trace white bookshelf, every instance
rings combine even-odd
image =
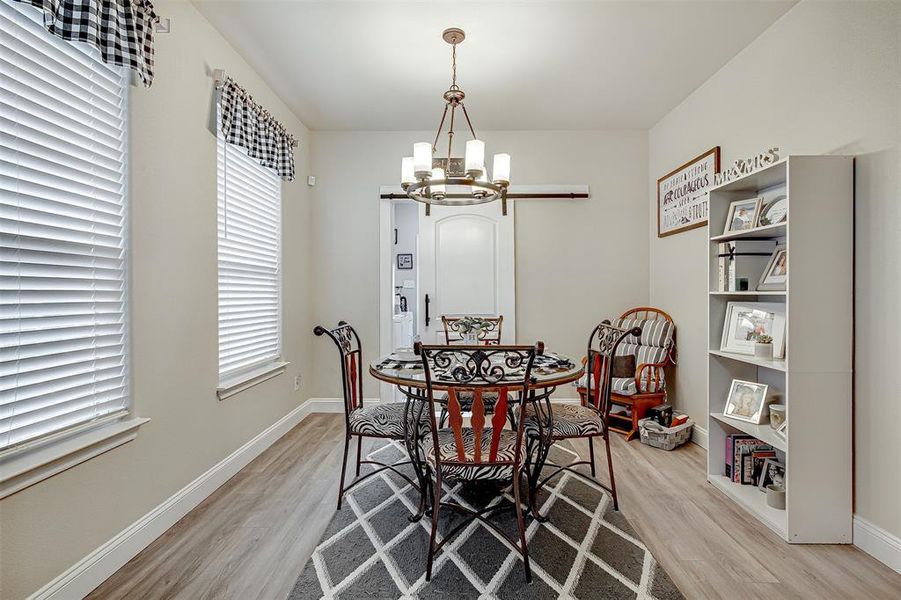
[[[708,364],[708,482],[790,543],[852,543],[852,395],[851,380],[853,320],[853,158],[837,156],[791,156],[764,169],[711,189],[709,197]],[[786,291],[718,291],[718,244],[735,239],[763,239],[787,245],[789,270]],[[785,303],[786,315],[785,356],[781,359],[769,360],[720,350],[725,313],[729,302]],[[725,437],[733,432],[749,434],[773,446],[786,468],[786,510],[772,509],[756,486],[735,484],[724,476]],[[766,419],[759,425],[734,420],[722,415],[733,378],[766,383],[786,409],[789,430],[785,439],[775,434]],[[788,199],[788,220],[782,223],[736,233],[722,234],[730,202],[775,193],[785,194]],[[756,278],[749,285],[756,288]]]

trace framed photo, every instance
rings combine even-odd
[[[782,223],[787,221],[788,213],[788,201],[786,195],[782,194],[771,199],[763,201],[760,209],[756,226],[760,227]]]
[[[400,270],[409,270],[413,268],[413,257],[412,253],[403,253],[397,255],[397,268]]]
[[[720,351],[750,355],[754,355],[754,344],[758,335],[767,335],[773,338],[773,358],[784,358],[784,347],[786,320],[785,315],[785,304],[777,303],[754,302],[750,303],[729,302],[726,309]]]
[[[772,290],[780,290],[784,291],[786,288],[788,273],[788,261],[787,248],[783,245],[779,245],[774,251],[767,265],[762,274],[759,282],[757,286],[757,290],[765,291]]]
[[[708,223],[708,189],[712,186],[715,174],[720,172],[720,147],[717,146],[668,173],[657,180],[657,211],[658,237],[664,237],[703,226]]]
[[[757,223],[757,216],[762,202],[762,198],[754,198],[750,199],[734,201],[730,204],[724,229],[724,233],[734,232],[748,230],[755,228]]]
[[[766,492],[766,487],[771,484],[781,485],[785,489],[785,468],[783,464],[772,458],[766,458],[763,467],[758,483],[758,489],[762,492]]]
[[[741,380],[733,379],[723,413],[726,417],[757,424],[761,423],[765,406],[767,402],[767,395],[768,385]]]

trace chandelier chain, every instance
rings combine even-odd
[[[451,89],[458,89],[456,81],[456,50],[457,44],[456,42],[452,44],[452,84]]]

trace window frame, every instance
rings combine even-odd
[[[282,178],[272,170],[262,165],[255,159],[247,155],[246,149],[230,143],[225,139],[221,127],[221,108],[217,106],[216,125],[217,213],[217,384],[216,392],[219,399],[224,400],[283,373],[290,363],[284,360],[284,270],[283,251],[284,237],[283,198],[284,191]],[[228,152],[242,154],[252,168],[259,171],[263,176],[272,178],[277,190],[276,204],[278,209],[278,215],[276,232],[277,240],[276,254],[277,258],[277,315],[275,320],[277,329],[277,348],[274,356],[263,359],[256,363],[232,370],[223,374],[218,354],[221,350],[220,323],[220,304],[221,298],[219,264],[220,243],[222,239],[219,234],[218,223],[220,207],[220,193],[224,204],[228,202],[227,192],[220,192],[222,185],[228,190]],[[221,157],[225,159],[225,165],[220,164],[220,147]],[[224,172],[220,182],[219,174],[220,168]]]
[[[100,51],[86,44],[55,38],[63,48],[67,44],[72,44],[76,51],[82,52],[90,59],[118,72],[123,105],[122,128],[123,177],[121,198],[122,216],[121,234],[123,253],[122,280],[123,328],[125,340],[122,346],[124,377],[124,400],[122,409],[100,417],[53,431],[41,436],[0,449],[0,499],[8,496],[132,440],[137,437],[138,428],[152,420],[135,416],[133,380],[132,257],[132,217],[131,194],[132,175],[131,134],[133,76],[128,68],[103,62]],[[42,26],[43,14],[40,9],[28,5],[9,3],[10,7],[40,26],[40,34],[51,36]]]

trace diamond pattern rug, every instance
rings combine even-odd
[[[679,599],[684,598],[639,538],[626,519],[612,508],[612,499],[606,491],[567,472],[556,478],[539,495],[542,511],[550,520],[543,524],[526,517],[533,582],[527,585],[520,556],[501,541],[494,531],[475,521],[444,547],[435,560],[431,582],[424,581],[430,522],[426,516],[417,523],[408,522],[418,505],[418,493],[398,475],[385,471],[354,488],[345,498],[345,505],[333,518],[291,592],[288,600],[341,599],[514,599]],[[496,487],[452,484],[443,497],[474,508],[500,502],[513,503],[508,489],[500,496]],[[397,442],[381,442],[368,456],[389,464],[406,455]],[[444,508],[439,517],[439,538],[466,517]],[[503,530],[516,539],[515,511],[509,509],[493,518]],[[560,464],[571,462],[576,453],[569,446],[558,444],[552,449],[551,460]]]

